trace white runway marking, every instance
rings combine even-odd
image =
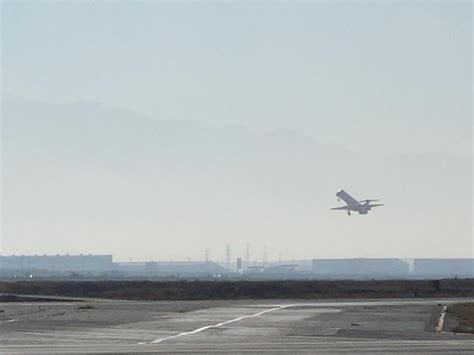
[[[9,323],[19,321],[19,319],[9,319],[11,320],[1,321],[0,320],[0,324],[3,323]]]
[[[196,329],[192,331],[184,332],[171,336],[166,337],[154,340],[150,342],[143,342],[138,344],[155,344],[160,343],[167,340],[189,335],[196,334],[201,332],[212,328],[216,328],[232,323],[240,321],[246,319],[251,318],[258,317],[264,314],[278,310],[294,306],[295,305],[284,305],[262,311],[254,314],[243,316],[238,317],[227,321],[222,322],[212,325],[206,326]]]
[[[443,332],[443,328],[445,316],[446,314],[447,306],[443,306],[443,308],[440,316],[438,322],[438,326],[434,329],[438,332]]]
[[[240,317],[219,323],[199,328],[192,331],[184,332],[174,335],[162,338],[156,339],[150,342],[140,342],[139,345],[148,344],[156,344],[167,340],[189,335],[196,334],[212,328],[216,328],[245,319],[261,316],[266,313],[292,307],[316,307],[320,308],[327,307],[332,307],[363,306],[369,305],[372,306],[408,305],[438,304],[447,300],[435,300],[431,299],[429,300],[397,300],[375,301],[360,301],[338,302],[326,302],[308,303],[290,304],[282,305],[250,315]],[[450,303],[456,303],[470,301],[474,301],[473,299],[463,299],[461,300],[449,300]],[[442,317],[444,322],[444,311]]]

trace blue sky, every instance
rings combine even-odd
[[[34,108],[38,101],[68,106],[57,111],[71,113],[74,117],[92,102],[112,110],[121,108],[142,114],[151,120],[176,122],[192,121],[220,132],[222,140],[251,141],[255,135],[282,134],[284,142],[277,149],[287,146],[287,140],[310,138],[311,148],[290,148],[308,159],[294,164],[288,160],[288,176],[276,166],[254,178],[265,180],[266,173],[280,174],[261,186],[234,172],[254,168],[262,163],[258,157],[250,162],[240,161],[223,172],[191,170],[192,174],[204,174],[208,180],[216,176],[235,182],[235,195],[253,192],[252,197],[236,199],[235,215],[247,215],[250,203],[255,214],[241,220],[233,215],[221,216],[223,221],[240,225],[248,222],[248,229],[236,229],[230,240],[223,241],[218,238],[229,227],[223,222],[217,227],[212,219],[225,203],[224,199],[217,204],[207,201],[199,221],[194,215],[195,209],[176,209],[172,219],[183,213],[207,235],[204,243],[219,245],[217,254],[223,252],[225,243],[238,243],[240,231],[260,245],[270,244],[259,221],[263,210],[270,229],[279,235],[274,250],[288,250],[288,256],[319,256],[321,250],[333,256],[414,256],[440,256],[439,241],[447,241],[450,234],[460,234],[460,244],[446,253],[447,257],[472,254],[471,212],[468,176],[460,177],[472,162],[472,6],[469,1],[423,2],[278,2],[187,3],[135,2],[22,2],[2,1],[2,93],[4,97],[23,99]],[[380,219],[357,225],[355,234],[360,242],[336,251],[311,238],[315,234],[326,234],[343,243],[352,223],[344,219],[343,231],[336,216],[320,213],[325,222],[313,223],[319,211],[334,203],[332,190],[340,186],[353,187],[357,192],[392,198],[391,204],[396,208]],[[25,152],[36,148],[23,146],[21,154],[14,148],[28,142],[7,134],[4,147],[14,161],[3,187],[6,191],[23,173],[32,179],[23,183],[41,186],[47,180]],[[45,251],[53,253],[55,244],[64,252],[72,241],[61,242],[60,234],[76,225],[68,215],[60,229],[48,224],[62,204],[48,206],[45,196],[56,194],[51,186],[47,194],[35,196],[35,201],[51,208],[49,216],[37,217],[38,228],[50,241]],[[156,230],[151,216],[139,225],[144,235],[175,232],[176,245],[171,243],[163,257],[200,257],[203,247],[197,246],[184,252],[178,250],[193,228],[178,230],[179,224]],[[421,241],[410,250],[411,235],[388,251],[377,237],[386,226],[400,218],[407,218],[407,230],[413,227]],[[20,253],[28,238],[27,233],[18,233],[22,212],[20,204],[11,210],[5,231],[7,251]],[[45,160],[44,166],[73,182],[77,171],[97,162],[82,157],[75,167],[63,157],[56,157],[58,165]],[[340,169],[324,177],[319,187],[311,184],[308,177],[317,177],[317,165],[329,166],[360,163],[367,170],[362,173]],[[193,182],[183,184],[182,205],[191,196],[202,198],[216,189],[226,196],[229,185],[205,182],[198,197]],[[118,233],[126,227],[106,227],[131,212],[115,210],[101,224],[91,224],[91,233],[96,236]],[[353,161],[330,162],[336,155],[317,156],[315,147],[318,143],[356,153]],[[456,206],[448,208],[445,200],[420,215],[417,206],[402,207],[420,191],[415,202],[437,204],[441,197],[457,196]],[[106,172],[92,171],[84,189],[108,185],[102,177],[117,178],[115,168]],[[394,176],[386,177],[379,171],[380,167],[400,176],[401,181],[414,181],[412,186],[383,186],[384,179],[396,183]],[[450,177],[436,176],[436,166],[442,167],[450,156],[455,160]],[[306,250],[295,249],[288,240],[293,229],[301,234],[300,245],[308,244]],[[33,202],[30,197],[10,194],[7,201]],[[286,216],[281,206],[292,206],[301,216]],[[126,196],[134,199],[133,189],[118,182],[117,191],[130,190]],[[143,178],[127,172],[125,180],[139,184]],[[201,164],[212,165],[209,151],[204,151]],[[172,179],[186,181],[187,170],[172,175]],[[107,252],[108,239],[104,238],[96,251]],[[129,136],[131,146],[141,144],[141,136]],[[187,143],[179,140],[183,150],[192,149],[193,138]],[[393,163],[370,165],[367,160],[383,161],[384,157]],[[134,255],[147,258],[147,250],[136,248]],[[410,159],[430,162],[418,169]],[[432,249],[423,250],[431,236],[435,239]],[[407,157],[410,162],[397,168],[400,157]],[[68,151],[66,140],[54,149]],[[64,192],[74,188],[72,183],[57,189]],[[264,158],[279,161],[279,152]],[[143,206],[152,206],[141,191]],[[86,202],[76,213],[90,209]],[[407,231],[394,228],[393,236]],[[82,252],[79,244],[69,252]],[[131,114],[130,122],[143,119]],[[121,171],[129,169],[129,162],[124,162]],[[150,175],[156,178],[163,172],[153,171]],[[154,190],[162,188],[158,177]],[[273,187],[287,197],[272,193]],[[34,231],[33,226],[23,226],[23,230]],[[313,204],[310,200],[316,196],[322,198]],[[308,150],[315,149],[314,160]],[[46,131],[44,139],[53,139]],[[465,185],[452,186],[461,180]],[[209,149],[220,149],[212,143]],[[317,159],[329,160],[318,164]],[[313,170],[305,165],[316,165]]]

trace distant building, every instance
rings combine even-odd
[[[151,261],[149,262],[145,262],[144,265],[144,272],[151,275],[156,274],[158,270],[158,266],[156,262]]]
[[[421,276],[429,276],[452,277],[474,277],[474,258],[464,258],[428,259],[420,258],[418,259],[414,259],[413,270],[413,274]]]
[[[10,256],[0,256],[0,270],[5,271],[19,271],[23,272],[46,271],[62,273],[67,272],[105,272],[113,269],[114,265],[112,259],[112,255],[84,255],[40,255],[28,256],[22,255],[18,256],[14,255]]]
[[[227,269],[213,262],[173,261],[168,262],[119,262],[115,263],[117,271],[125,275],[132,276],[136,276],[140,275],[145,276],[196,276],[220,274],[228,273]]]
[[[264,272],[269,273],[279,273],[283,274],[288,273],[295,273],[298,265],[294,264],[276,264],[278,265],[273,265],[269,266],[264,269]]]
[[[360,276],[383,275],[391,276],[406,275],[409,273],[409,264],[399,259],[391,258],[355,258],[353,259],[313,259],[312,266],[313,273],[323,275],[335,275]]]
[[[239,257],[237,259],[237,271],[240,272],[242,271],[242,259],[243,258]]]

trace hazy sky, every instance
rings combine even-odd
[[[422,2],[266,2],[200,3],[120,2],[2,2],[2,94],[4,98],[2,147],[3,153],[3,254],[106,252],[121,258],[202,258],[206,246],[216,258],[223,258],[225,245],[231,244],[235,255],[242,254],[245,241],[252,243],[254,257],[260,258],[265,243],[271,258],[362,256],[472,256],[472,6],[470,1]],[[387,205],[366,216],[351,216],[326,209],[339,205],[333,193],[342,186],[360,198],[381,197]],[[107,117],[108,127],[83,122],[86,116],[102,123]],[[33,131],[31,117],[41,122]],[[117,131],[119,125],[127,126],[128,131]],[[121,122],[109,121],[117,114]],[[103,153],[92,155],[91,147]],[[69,138],[55,141],[58,134]],[[66,131],[55,130],[59,123]],[[157,133],[143,138],[144,132]]]

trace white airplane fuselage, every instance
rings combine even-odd
[[[336,194],[338,198],[343,200],[347,205],[347,210],[350,211],[350,210],[358,212],[360,214],[366,214],[369,212],[371,208],[369,204],[363,204],[361,203],[346,192],[344,190],[340,189]]]

